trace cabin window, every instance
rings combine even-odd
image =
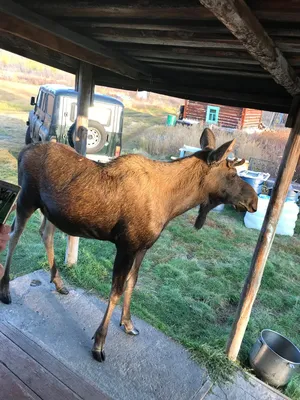
[[[220,107],[210,106],[207,107],[206,118],[206,122],[209,123],[217,123],[218,121]]]

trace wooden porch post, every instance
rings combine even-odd
[[[77,110],[76,129],[75,128],[74,142],[75,150],[79,153],[85,156],[86,154],[86,150],[88,126],[88,108],[92,102],[94,90],[93,75],[93,68],[91,64],[81,62],[79,70],[76,76],[76,90],[78,90]],[[65,262],[68,266],[77,263],[78,258],[79,238],[77,237],[68,236],[67,243],[67,247],[65,257]]]
[[[230,359],[235,361],[238,355],[250,316],[253,304],[259,289],[264,269],[271,247],[275,234],[276,228],[287,193],[296,167],[300,156],[300,117],[299,98],[296,96],[293,103],[297,105],[296,115],[289,115],[289,119],[293,119],[292,128],[284,153],[276,181],[269,204],[261,231],[253,257],[249,273],[244,285],[239,304],[237,314],[227,345],[227,354]]]

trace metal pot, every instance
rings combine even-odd
[[[300,371],[300,350],[291,342],[288,339],[276,332],[271,330],[265,329],[261,333],[257,341],[253,346],[250,352],[250,363],[256,374],[265,381],[273,386],[278,387],[286,385],[294,375]]]

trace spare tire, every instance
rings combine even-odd
[[[106,142],[107,138],[107,134],[104,127],[102,125],[95,121],[89,121],[88,131],[87,144],[87,151],[86,149],[87,154],[90,154],[95,153],[101,150],[104,146]],[[74,144],[73,137],[76,123],[73,123],[70,127],[67,134],[68,138],[68,142],[70,146],[74,148]]]

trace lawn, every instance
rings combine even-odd
[[[258,236],[258,231],[246,229],[243,225],[243,215],[236,213],[230,207],[220,214],[211,212],[203,229],[197,232],[193,227],[197,210],[192,210],[171,222],[165,230],[161,237],[145,257],[132,301],[133,314],[145,320],[185,346],[202,365],[206,365],[213,377],[221,377],[230,372],[231,366],[224,355],[224,350],[239,299],[240,294]],[[276,236],[266,268],[258,298],[255,303],[252,315],[245,337],[240,355],[240,363],[248,368],[247,359],[249,350],[263,328],[273,329],[289,337],[295,344],[300,345],[300,331],[299,327],[300,309],[299,295],[300,275],[300,225],[298,220],[297,232],[293,238]],[[89,290],[93,290],[106,300],[109,294],[112,268],[115,250],[111,243],[81,240],[78,264],[72,268],[64,267],[65,235],[57,231],[55,241],[56,257],[65,277],[70,281]],[[40,217],[38,211],[31,219],[16,251],[13,262],[12,277],[18,276],[40,268],[48,269],[45,252],[38,233]],[[0,154],[1,176],[5,171],[5,179],[16,182],[16,158],[6,150],[1,150]],[[300,399],[300,383],[295,380],[286,388],[286,393],[295,399]],[[3,262],[5,254],[0,254]]]
[[[228,206],[222,214],[211,212],[203,229],[197,232],[193,227],[197,210],[192,210],[171,222],[145,257],[132,301],[133,314],[145,320],[188,348],[195,359],[208,368],[212,377],[221,378],[228,375],[233,368],[224,355],[224,351],[245,278],[247,274],[259,231],[246,229],[243,224],[243,215],[235,212]],[[260,291],[256,300],[240,354],[239,362],[246,369],[249,350],[263,328],[268,328],[281,332],[300,347],[300,291],[300,220],[293,238],[276,236],[267,264]],[[79,263],[71,269],[63,266],[66,240],[63,233],[57,232],[55,238],[56,256],[64,276],[74,284],[94,291],[104,299],[108,299],[115,249],[111,243],[80,240]],[[0,90],[0,130],[0,177],[11,182],[17,182],[16,159],[18,152],[23,146],[26,127],[25,122],[28,115],[24,99],[36,94],[35,88],[24,86],[20,91],[21,95],[16,102],[21,107],[7,110],[1,102],[1,97],[11,103],[16,100],[16,92],[10,89],[8,85]],[[38,231],[41,215],[37,211],[30,220],[15,253],[12,268],[12,278],[41,268],[48,269],[46,256]],[[147,115],[134,110],[126,110],[124,125],[124,151],[128,152],[139,146],[139,136],[145,128],[165,123],[166,112],[152,108]],[[284,391],[294,399],[300,399],[300,379],[294,379]],[[0,253],[0,262],[4,261],[5,253]]]

